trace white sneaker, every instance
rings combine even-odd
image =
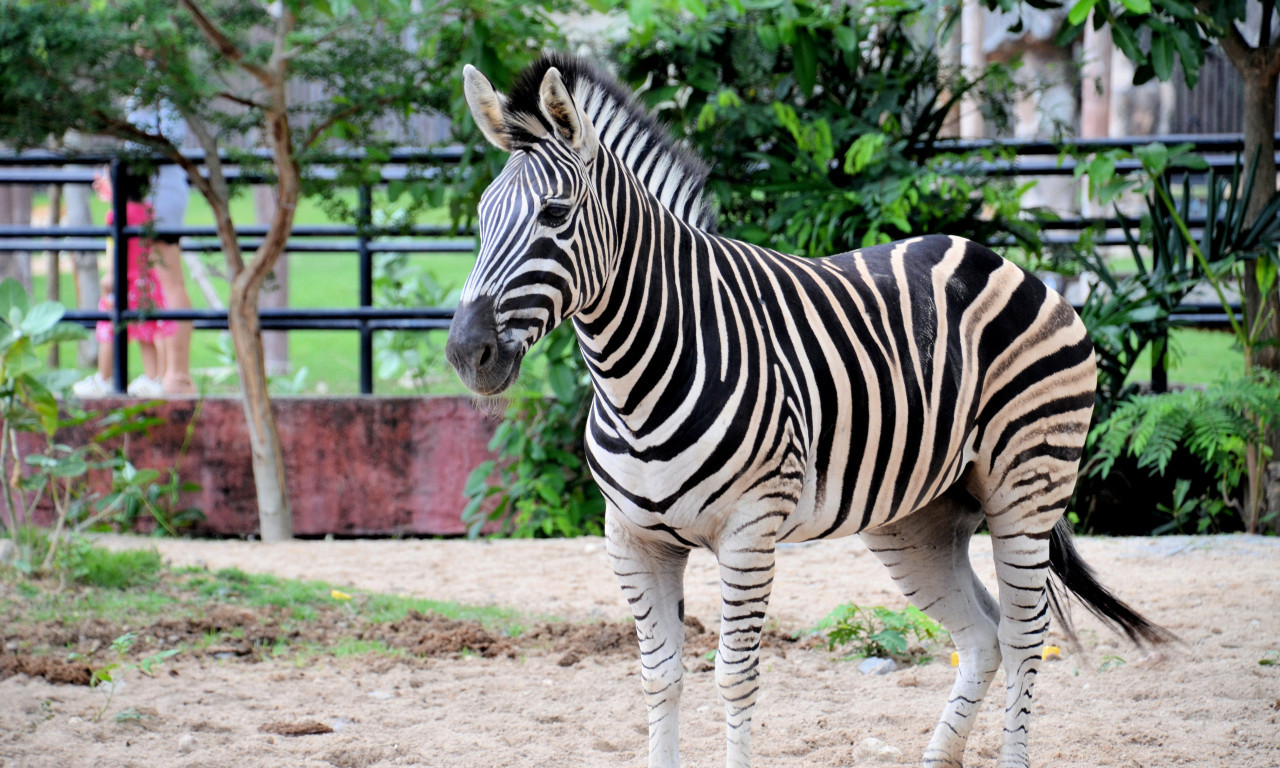
[[[127,392],[130,396],[141,398],[158,398],[163,397],[164,393],[162,383],[149,377],[144,374],[135,379],[128,385]]]
[[[95,373],[73,384],[72,391],[78,397],[84,399],[105,397],[112,394],[111,383],[99,373]]]

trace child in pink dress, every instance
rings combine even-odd
[[[128,340],[138,343],[144,373],[128,385],[128,394],[140,397],[160,397],[163,393],[160,378],[164,370],[166,343],[175,330],[174,322],[166,320],[147,320],[127,324]],[[133,237],[127,239],[128,309],[147,310],[164,309],[166,305],[162,289],[151,264],[152,244],[149,239]],[[96,328],[96,337],[99,343],[98,372],[76,384],[73,389],[79,397],[100,397],[110,394],[113,365],[112,349],[113,329],[110,321],[100,321]],[[143,195],[142,178],[125,172],[122,176],[122,185],[128,198],[126,204],[126,225],[132,227],[144,226],[154,220],[150,205],[141,201]],[[104,276],[99,310],[110,311],[114,304],[113,270],[108,270]],[[109,178],[100,174],[95,177],[93,187],[101,200],[110,201],[113,195]],[[109,211],[105,220],[109,227],[113,222],[113,212]],[[112,249],[118,255],[118,245]]]

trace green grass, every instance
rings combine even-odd
[[[342,657],[370,653],[398,655],[405,654],[382,640],[371,639],[360,630],[403,620],[413,613],[480,622],[491,632],[511,637],[519,636],[532,621],[552,621],[552,617],[527,615],[513,609],[382,594],[346,587],[339,589],[327,582],[288,579],[229,568],[212,572],[195,568],[165,569],[154,550],[111,551],[75,542],[67,546],[78,558],[50,577],[36,580],[14,567],[0,565],[0,623],[28,627],[48,622],[70,627],[105,622],[137,630],[153,621],[196,619],[206,616],[213,605],[249,610],[264,620],[278,621],[283,631],[297,633],[297,642],[276,643],[272,656],[293,656],[303,660],[319,655]],[[246,636],[243,628],[233,627],[186,640],[187,645],[199,649]],[[104,570],[119,573],[132,569],[135,577],[100,579],[97,574]],[[349,626],[352,632],[328,635],[325,628]],[[309,624],[320,620],[320,633],[306,631]],[[74,565],[86,562],[95,564],[89,569]]]
[[[292,370],[307,369],[303,390],[295,394],[355,394],[358,390],[358,334],[353,331],[319,331],[295,330],[288,333]],[[353,308],[358,306],[358,256],[349,253],[289,254],[288,305],[295,308]],[[225,332],[210,330],[196,330],[192,342],[192,368],[202,392],[231,394],[239,390]],[[474,254],[428,254],[412,256],[413,267],[429,272],[446,289],[461,287],[474,262]],[[330,219],[316,198],[305,198],[300,202],[295,224],[300,226],[341,223]],[[227,270],[219,252],[202,257],[213,276],[215,292],[225,307],[230,290],[226,280],[219,276]],[[188,226],[213,226],[213,216],[203,197],[192,193],[186,221]],[[241,224],[255,221],[252,197],[246,193],[234,196],[231,206],[233,220]],[[64,259],[59,285],[62,304],[76,306],[76,294],[69,259]],[[186,280],[194,308],[207,309],[210,304],[189,274]],[[447,224],[447,213],[442,210],[425,211],[417,220],[418,224]],[[395,382],[375,382],[375,390],[388,395],[410,391]],[[95,222],[104,223],[108,204],[93,198],[90,209]],[[130,345],[129,377],[136,376],[142,369],[136,345]],[[44,298],[47,283],[45,274],[37,274],[32,282],[36,297]],[[75,366],[74,344],[61,346],[62,365]],[[462,392],[461,385],[452,379],[441,382],[440,391],[448,393]],[[381,191],[374,196],[375,211],[392,208]],[[284,378],[272,387],[275,394],[294,394]],[[32,260],[38,270],[43,266],[43,258],[38,256]],[[100,261],[100,269],[110,267],[104,254]],[[352,192],[346,195],[346,203],[352,204],[356,195]],[[375,263],[389,256],[375,255]]]
[[[228,568],[213,572],[196,569],[180,569],[175,572],[186,577],[185,583],[200,599],[259,608],[271,606],[290,609],[295,620],[304,621],[313,618],[317,609],[344,602],[375,624],[401,620],[412,612],[433,613],[457,620],[477,620],[490,629],[497,629],[509,634],[517,634],[528,619],[514,609],[486,606],[473,606],[451,602],[373,593],[348,587],[336,587],[328,582],[287,579],[265,574],[249,574],[236,568]],[[349,596],[350,600],[334,596],[335,591]]]
[[[1243,353],[1229,332],[1186,328],[1172,330],[1170,335],[1172,359],[1168,369],[1168,380],[1172,384],[1200,385],[1214,383],[1226,377],[1240,375],[1243,371]],[[1129,377],[1129,381],[1149,381],[1151,377],[1150,349],[1141,355]]]
[[[174,596],[151,590],[125,590],[97,587],[86,587],[73,591],[42,590],[39,594],[27,597],[20,606],[10,598],[0,599],[0,610],[7,614],[11,610],[18,611],[24,621],[37,622],[43,621],[74,622],[97,618],[116,623],[136,622],[141,617],[151,618],[172,614],[183,607]]]

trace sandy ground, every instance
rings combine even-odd
[[[89,719],[102,703],[102,693],[19,675],[0,682],[0,766],[312,767],[443,766],[639,766],[645,764],[645,718],[635,658],[614,653],[559,667],[557,656],[531,651],[515,659],[459,656],[409,664],[368,656],[298,664],[207,659],[179,661],[153,679],[131,675],[110,706],[114,712],[135,708],[140,720]],[[1157,653],[1144,653],[1105,631],[1082,610],[1074,612],[1084,647],[1043,666],[1036,689],[1030,751],[1036,766],[1204,766],[1280,768],[1280,667],[1258,664],[1280,650],[1280,540],[1233,536],[1082,540],[1079,549],[1115,591],[1185,642]],[[272,545],[233,541],[143,540],[110,536],[109,546],[157,546],[169,561],[316,579],[371,590],[501,606],[568,620],[621,619],[626,615],[599,539],[530,542],[398,541],[319,541]],[[753,737],[757,766],[873,766],[856,748],[870,736],[901,749],[907,763],[917,763],[954,676],[946,659],[879,677],[866,676],[825,650],[765,649],[763,690]],[[809,627],[843,601],[898,607],[905,604],[880,565],[856,538],[782,548],[771,614],[784,631]],[[682,723],[685,765],[722,765],[722,713],[710,671],[686,676]],[[713,629],[718,615],[715,565],[706,553],[695,553],[686,576],[688,610]],[[967,766],[993,766],[999,741],[1001,697],[992,690],[970,741]],[[291,737],[260,732],[263,724],[319,720],[333,733]],[[972,550],[979,576],[993,584],[989,543],[979,537]]]

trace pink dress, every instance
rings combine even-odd
[[[128,285],[127,294],[128,308],[138,310],[163,309],[167,307],[162,288],[151,265],[151,241],[135,237],[128,239],[127,260]],[[157,337],[166,337],[173,334],[175,329],[173,321],[165,320],[149,320],[127,324],[128,338],[132,341],[154,343]],[[131,201],[126,204],[126,221],[128,226],[143,226],[152,220],[152,210],[149,204]],[[112,324],[108,321],[100,321],[96,327],[96,338],[101,342],[110,342],[112,338]],[[104,293],[99,303],[99,310],[109,311],[113,304],[113,293]],[[109,227],[113,222],[113,212],[108,211],[106,221]]]

